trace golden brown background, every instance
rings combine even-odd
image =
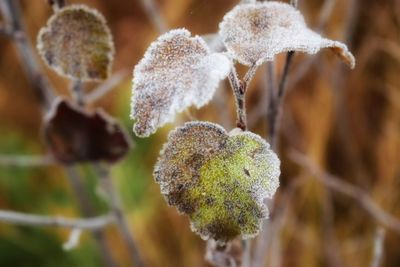
[[[357,58],[356,70],[350,71],[326,49],[314,57],[297,54],[289,76],[288,88],[280,134],[280,153],[282,161],[281,192],[297,181],[303,180],[291,194],[281,236],[281,266],[347,266],[356,267],[370,266],[371,262],[377,225],[372,217],[362,209],[357,201],[335,191],[330,190],[291,161],[288,155],[293,149],[303,152],[324,169],[357,186],[369,194],[376,203],[389,213],[400,219],[400,0],[337,0],[334,9],[323,30],[325,36],[345,42]],[[149,266],[176,267],[208,266],[204,260],[205,243],[190,231],[188,220],[166,205],[152,176],[152,168],[168,132],[175,126],[169,125],[150,138],[140,140],[130,133],[136,144],[127,158],[113,168],[113,178],[118,185],[130,224],[136,234],[143,257]],[[133,122],[129,120],[131,72],[149,45],[158,35],[139,0],[75,0],[68,3],[82,3],[99,10],[107,19],[114,37],[116,48],[114,72],[127,72],[125,78],[113,91],[96,103],[121,121],[129,131]],[[12,42],[0,36],[0,154],[38,155],[46,151],[40,134],[41,124],[40,107],[24,74]],[[42,167],[28,168],[0,166],[0,208],[40,214],[72,216],[79,216],[79,210],[62,168]],[[67,230],[20,227],[0,224],[0,266],[86,266],[101,266],[99,254],[89,233],[84,235],[79,247],[69,252],[63,251],[61,246],[68,236]],[[161,13],[170,28],[188,28],[192,33],[202,35],[216,32],[223,15],[239,2],[232,0],[158,0]],[[222,86],[212,103],[198,111],[193,110],[180,116],[175,125],[193,118],[220,123],[230,130],[234,124],[234,108],[229,86]],[[266,137],[266,69],[261,68],[249,91],[248,104],[250,130]],[[24,21],[31,41],[35,42],[38,31],[53,12],[44,0],[23,0],[22,4]],[[400,233],[388,230],[384,243],[384,266],[400,266]],[[318,29],[323,0],[300,0],[300,8],[311,28]],[[129,258],[115,227],[108,227],[107,238],[113,254],[123,267]],[[105,210],[105,205],[96,195],[95,179],[91,173],[83,166],[86,188],[98,208]],[[45,67],[48,75],[60,94],[67,95],[68,82]],[[277,59],[277,70],[282,69],[283,56]],[[96,85],[90,83],[88,90]],[[269,261],[268,266],[277,266]]]

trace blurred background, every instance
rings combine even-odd
[[[278,235],[280,242],[277,252],[265,253],[267,260],[266,266],[372,266],[378,224],[360,205],[358,200],[329,189],[305,169],[298,166],[289,155],[294,150],[302,152],[323,169],[360,188],[388,213],[400,219],[400,0],[299,0],[299,8],[303,13],[309,26],[329,38],[345,42],[358,60],[356,69],[351,71],[327,49],[314,56],[296,54],[288,79],[288,90],[281,122],[279,152],[282,162],[281,186],[276,201],[285,212]],[[100,107],[119,120],[128,131],[135,144],[127,157],[112,168],[112,177],[119,190],[130,226],[135,233],[144,259],[148,266],[179,267],[209,266],[204,259],[205,243],[190,230],[188,219],[166,204],[152,176],[153,166],[169,131],[186,121],[196,119],[219,123],[229,130],[235,126],[234,104],[228,83],[222,85],[212,102],[200,110],[192,109],[180,115],[175,124],[164,127],[147,139],[136,139],[131,130],[133,122],[129,120],[132,71],[149,45],[159,34],[145,10],[140,0],[70,0],[68,4],[79,3],[98,9],[107,19],[114,38],[116,53],[113,71],[122,77],[112,91],[93,104],[91,108]],[[45,155],[46,149],[41,134],[42,116],[40,106],[24,73],[13,43],[4,36],[0,36],[0,155]],[[70,230],[47,228],[21,227],[0,223],[0,266],[37,267],[103,266],[100,251],[90,233],[84,233],[79,246],[71,251],[64,251],[61,246],[68,238]],[[0,209],[47,215],[80,216],[81,211],[63,168],[55,166],[25,167],[0,164]],[[237,4],[237,0],[161,0],[157,2],[161,16],[170,28],[188,28],[193,34],[204,35],[216,33],[223,15]],[[266,67],[262,67],[250,87],[247,103],[250,130],[267,138],[267,122],[268,84]],[[23,19],[31,41],[35,43],[37,33],[53,12],[45,0],[30,1],[21,0]],[[400,232],[388,230],[383,241],[384,256],[382,266],[400,266]],[[107,206],[97,193],[96,177],[86,165],[78,168],[84,178],[82,182],[87,196],[98,212],[107,211]],[[128,266],[129,255],[115,227],[111,226],[105,229],[106,241],[119,266]],[[41,64],[59,93],[68,97],[68,82]],[[276,60],[276,73],[280,75],[284,60],[284,54]],[[99,85],[94,83],[86,86],[88,93]]]

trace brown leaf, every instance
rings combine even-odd
[[[114,54],[114,46],[110,31],[103,16],[95,10],[82,5],[71,5],[57,11],[47,22],[47,26],[42,28],[38,36],[37,46],[40,54],[47,65],[61,75],[73,79],[85,81],[98,80],[105,80],[109,75]]]
[[[130,140],[121,125],[101,110],[99,110],[93,113],[89,113],[73,105],[64,99],[57,99],[52,108],[46,116],[44,123],[44,132],[45,140],[55,158],[61,162],[67,164],[82,162],[105,161],[111,163],[119,160],[125,156],[130,148]]]

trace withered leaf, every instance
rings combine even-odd
[[[46,26],[41,29],[38,35],[37,42],[37,46],[40,54],[47,65],[61,75],[71,79],[84,81],[103,80],[107,78],[110,72],[114,54],[114,46],[110,31],[103,16],[95,10],[82,5],[70,5],[56,11],[49,19]]]
[[[316,54],[321,48],[329,48],[343,60],[348,65],[353,69],[355,65],[355,61],[354,57],[348,50],[346,45],[340,42],[327,39],[322,37],[308,28],[301,13],[295,8],[287,3],[272,1],[266,1],[239,5],[225,15],[224,19],[220,24],[220,34],[227,49],[231,56],[241,63],[249,66],[254,64],[259,65],[267,61],[272,61],[276,55],[283,52],[294,51]]]
[[[103,161],[113,163],[123,158],[129,150],[131,145],[129,138],[123,129],[120,124],[100,110],[93,113],[89,113],[63,99],[59,98],[55,102],[44,120],[44,138],[54,158],[65,164],[69,164],[87,162]]]

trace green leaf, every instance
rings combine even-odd
[[[46,26],[40,30],[37,41],[37,46],[40,54],[47,65],[61,75],[72,79],[84,81],[99,80],[105,80],[109,75],[114,54],[114,46],[110,31],[103,16],[95,10],[82,5],[71,5],[57,11],[48,21]]]
[[[161,190],[169,204],[176,206],[180,212],[188,215],[191,220],[192,229],[198,233],[204,239],[210,238],[223,243],[231,240],[238,236],[245,238],[253,237],[260,231],[262,219],[267,218],[268,212],[267,207],[263,202],[265,198],[272,198],[279,185],[280,165],[279,159],[262,138],[250,132],[242,132],[229,134],[220,126],[205,122],[191,122],[176,130],[171,133],[155,168],[155,179],[160,184]]]

